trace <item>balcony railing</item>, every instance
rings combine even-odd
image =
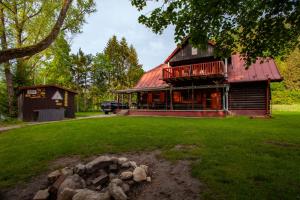
[[[163,80],[173,79],[180,78],[204,77],[215,77],[224,76],[224,62],[222,61],[217,61],[213,62],[201,63],[197,64],[187,65],[175,67],[171,67],[165,68],[163,70]]]

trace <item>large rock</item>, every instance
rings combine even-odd
[[[73,169],[69,168],[70,167],[66,167],[62,169],[61,168],[61,173],[66,176],[73,175]]]
[[[133,172],[133,180],[137,182],[145,181],[147,179],[147,175],[145,171],[146,170],[141,167],[136,167]]]
[[[137,165],[135,161],[131,161],[129,162],[132,168],[136,168],[137,166]]]
[[[119,179],[113,179],[109,185],[108,187],[110,195],[116,200],[127,200],[127,196],[123,190],[121,186],[122,186],[123,182]]]
[[[51,194],[51,196],[56,196],[59,188],[60,188],[60,186],[64,181],[66,178],[66,176],[65,175],[61,175],[54,183],[54,184],[51,185],[49,189],[49,191]]]
[[[98,157],[92,161],[88,163],[85,165],[87,173],[92,173],[100,169],[102,169],[106,167],[110,167],[108,166],[114,163],[112,162],[114,162],[112,158],[108,156],[101,156],[99,157]]]
[[[49,174],[48,175],[48,182],[51,184],[53,184],[62,174],[60,170],[56,170],[54,171]]]
[[[87,189],[82,189],[84,190],[80,190],[76,195],[74,195],[72,200],[110,200],[110,196],[109,192],[102,193],[94,191]]]
[[[72,200],[73,196],[79,191],[77,191],[73,189],[68,188],[64,188],[61,192],[59,195],[58,193],[57,200]]]
[[[121,165],[124,163],[128,161],[129,160],[125,157],[122,157],[118,158],[118,164]]]
[[[121,186],[121,187],[125,193],[129,192],[130,188],[129,184],[123,182]]]
[[[136,162],[132,161],[128,161],[126,162],[125,162],[121,164],[121,168],[128,168],[133,167],[131,168],[136,168],[137,166]]]
[[[81,176],[85,174],[86,170],[86,169],[85,165],[84,165],[80,163],[81,164],[77,164],[74,169],[74,173],[75,173]]]
[[[130,171],[124,171],[126,172],[122,172],[120,175],[120,179],[124,180],[131,179],[133,177],[133,173]]]
[[[62,182],[58,190],[58,196],[60,195],[65,188],[76,189],[82,189],[86,187],[85,181],[78,175],[76,173],[75,175],[69,176]]]
[[[139,167],[143,168],[145,171],[147,175],[149,172],[149,167],[146,165],[140,165]]]
[[[48,199],[50,194],[49,195],[48,189],[44,189],[46,190],[39,190],[35,195],[33,199],[34,200],[47,200]]]

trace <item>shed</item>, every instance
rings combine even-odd
[[[65,118],[75,118],[75,109],[74,102],[75,96],[78,92],[55,85],[37,85],[35,86],[28,86],[19,88],[18,101],[18,116],[20,120],[27,121],[53,121],[62,120]]]

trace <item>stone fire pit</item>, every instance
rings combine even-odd
[[[137,165],[135,161],[130,161],[124,157],[119,158],[106,156],[101,156],[86,164],[79,164],[72,168],[65,168],[54,171],[48,175],[48,188],[38,191],[32,200],[108,200],[124,200],[128,199],[127,195],[134,187],[136,185],[144,183],[151,182],[150,172],[147,165]]]

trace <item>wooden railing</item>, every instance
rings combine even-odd
[[[165,80],[175,78],[197,77],[201,77],[201,76],[205,77],[210,76],[223,76],[224,74],[224,62],[222,61],[217,61],[213,62],[201,63],[197,64],[187,65],[175,67],[171,67],[165,68],[163,70],[163,80]]]

